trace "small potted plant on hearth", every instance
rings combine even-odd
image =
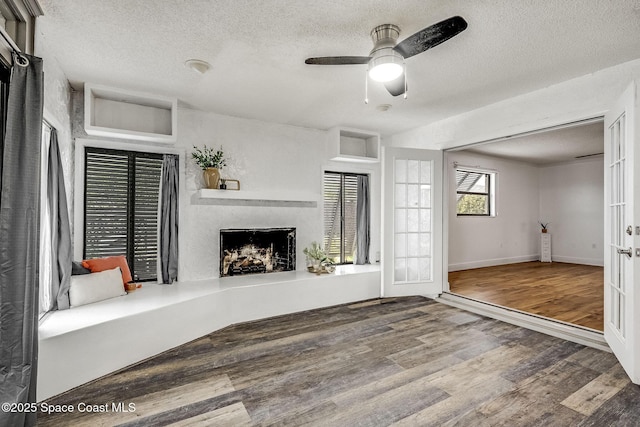
[[[323,269],[323,263],[326,263],[328,259],[327,254],[322,247],[318,242],[311,242],[311,246],[304,248],[303,252],[307,257],[307,269],[312,273],[321,273]]]
[[[218,149],[210,148],[205,145],[202,149],[198,147],[194,146],[195,151],[192,152],[192,157],[196,163],[203,171],[203,176],[206,188],[211,189],[219,189],[220,173],[220,169],[227,164],[226,163],[222,146]]]

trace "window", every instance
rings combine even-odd
[[[495,173],[491,172],[477,171],[461,169],[456,169],[456,193],[457,206],[456,210],[458,216],[491,216],[495,215],[494,203]]]
[[[358,178],[359,174],[350,173],[332,172],[326,171],[324,175],[324,247],[329,258],[336,264],[353,263],[356,249],[357,216]]]
[[[52,129],[48,123],[43,122],[41,138],[40,177],[40,247],[39,270],[39,315],[40,317],[53,308],[51,303],[52,285],[52,261],[51,244],[52,234],[50,224],[51,213],[49,207],[47,194],[48,190],[48,163],[50,144],[50,138]]]
[[[163,155],[157,154],[86,147],[85,153],[85,165],[84,258],[92,258],[119,255],[125,255],[135,281],[157,280],[158,226],[158,201]]]

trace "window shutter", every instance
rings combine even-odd
[[[323,245],[328,256],[336,263],[349,263],[353,261],[356,245],[357,223],[357,174],[334,172],[325,172],[324,177],[324,240]]]
[[[344,175],[344,186],[343,197],[344,209],[343,250],[344,262],[349,263],[353,262],[354,255],[356,247],[357,219],[357,175]]]
[[[137,156],[135,162],[134,220],[133,257],[133,267],[138,280],[148,280],[157,278],[158,237],[158,210],[159,192],[162,164],[162,159]]]
[[[94,151],[87,149],[85,164],[85,258],[93,258],[127,254],[128,217],[129,213],[128,205],[129,181],[129,161],[126,153]]]
[[[341,198],[341,174],[338,173],[326,172],[324,178],[324,247],[327,254],[333,261],[339,263],[341,258],[341,211],[342,207]]]
[[[158,203],[162,164],[162,155],[104,149],[86,148],[85,160],[85,258],[92,258],[119,255],[125,255],[135,281],[155,280],[157,276],[157,263]]]

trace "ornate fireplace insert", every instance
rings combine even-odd
[[[240,275],[290,271],[296,269],[296,228],[256,228],[252,229],[220,229],[220,277],[224,277]]]

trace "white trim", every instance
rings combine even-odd
[[[499,142],[520,137],[533,135],[550,131],[559,130],[599,122],[604,120],[605,111],[581,116],[577,116],[572,119],[569,118],[549,124],[544,121],[542,123],[534,124],[526,129],[512,134],[508,134],[493,138],[479,140],[452,146],[442,149],[445,151],[458,151],[487,144],[494,142]]]
[[[604,258],[602,259],[583,258],[575,257],[552,255],[553,262],[558,262],[574,264],[604,267]]]
[[[525,262],[538,261],[541,256],[538,254],[531,254],[522,256],[505,258],[491,259],[472,261],[461,263],[452,264],[448,265],[448,271],[450,272],[464,270],[502,265],[513,264]]]
[[[489,174],[496,173],[499,171],[497,170],[488,168],[484,168],[480,166],[477,165],[473,166],[469,166],[460,164],[455,161],[454,160],[451,164],[455,170],[462,170],[470,172]]]
[[[477,301],[448,293],[443,293],[436,301],[455,307],[491,318],[539,332],[590,347],[609,352],[612,352],[605,340],[602,332],[586,328],[576,326],[565,322],[549,319],[512,309]]]

